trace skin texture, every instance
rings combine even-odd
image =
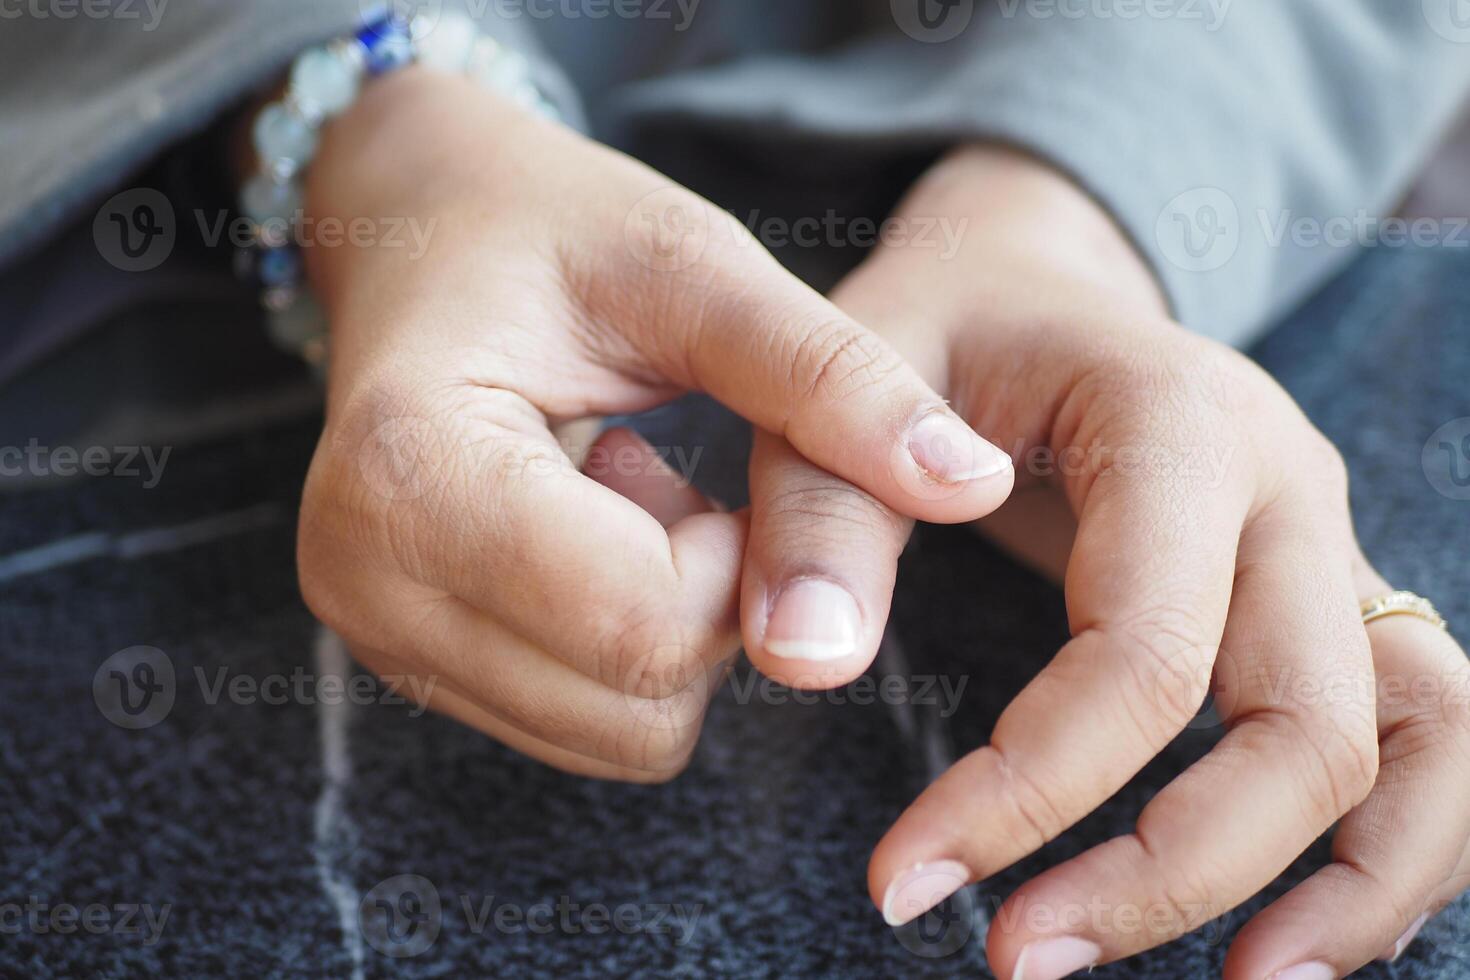
[[[342,246],[308,249],[309,272],[332,320],[326,426],[305,486],[298,547],[300,580],[307,603],[377,674],[434,683],[429,704],[541,760],[586,775],[637,781],[666,781],[686,766],[710,695],[739,645],[736,611],[748,515],[721,513],[688,488],[631,432],[609,432],[591,447],[569,434],[577,420],[644,410],[691,390],[705,390],[906,516],[949,522],[969,521],[995,509],[1011,489],[1010,459],[975,435],[890,347],[787,273],[728,216],[634,161],[516,109],[465,80],[412,69],[373,85],[358,105],[328,128],[306,190],[309,217],[383,221],[412,217],[432,231],[422,258],[403,248]],[[949,477],[932,470],[917,436],[937,425],[947,433]],[[961,479],[983,462],[993,474]]]
[[[1248,922],[1227,955],[1227,980],[1260,980],[1300,966],[1339,977],[1396,948],[1402,935],[1470,884],[1466,847],[1470,831],[1470,667],[1450,635],[1420,620],[1399,616],[1363,626],[1358,601],[1388,591],[1353,539],[1343,461],[1282,390],[1249,360],[1173,324],[1147,271],[1093,201],[1044,165],[1006,149],[974,148],[952,154],[913,190],[897,216],[972,218],[960,253],[947,260],[932,250],[880,248],[833,294],[834,301],[898,348],[977,430],[1021,459],[1014,497],[977,528],[1064,584],[1072,638],[1002,714],[987,745],[961,760],[917,799],[876,846],[868,876],[875,906],[897,897],[905,920],[964,882],[986,879],[1058,835],[1110,797],[1189,722],[1209,694],[1229,731],[1216,748],[1157,795],[1139,815],[1136,830],[1053,868],[1022,886],[996,914],[987,947],[996,975],[1045,979],[1133,955],[1198,927],[1257,893],[1335,822],[1334,862]],[[869,566],[843,573],[863,604],[883,604],[908,528],[891,511],[763,435],[751,473],[755,505],[746,570],[747,637],[752,580],[789,566],[842,568],[863,555]],[[920,881],[920,892],[890,888],[914,867],[949,869]],[[751,648],[752,660],[776,676],[789,668],[767,651]]]
[[[452,80],[410,71],[379,83],[327,133],[307,194],[313,215],[435,218],[435,233],[423,260],[385,249],[313,249],[309,271],[333,319],[328,418],[303,499],[298,562],[306,601],[380,676],[432,679],[431,705],[538,759],[575,773],[636,781],[667,780],[688,762],[707,700],[740,642],[767,675],[807,688],[840,686],[867,669],[876,651],[911,520],[969,522],[1064,584],[1073,637],[1000,718],[991,741],[925,790],[876,847],[868,877],[876,906],[915,864],[966,871],[951,884],[988,877],[1064,831],[1116,791],[1183,728],[1210,692],[1230,729],[1220,745],[1150,802],[1135,830],[1028,881],[997,915],[988,950],[998,975],[1034,978],[1126,957],[1195,928],[1253,895],[1335,822],[1335,862],[1249,922],[1228,955],[1228,980],[1258,980],[1309,962],[1342,976],[1391,949],[1417,918],[1448,903],[1470,876],[1470,726],[1465,655],[1444,632],[1405,617],[1362,626],[1357,601],[1386,589],[1354,543],[1343,462],[1279,387],[1246,359],[1172,324],[1150,273],[1099,209],[1063,177],[1019,153],[983,146],[955,152],[914,188],[897,217],[966,219],[960,252],[883,245],[826,300],[786,275],[732,220],[642,166]],[[649,408],[688,390],[707,390],[757,425],[749,513],[724,514],[688,489],[630,432],[568,447],[554,435],[568,422]],[[1067,918],[1097,903],[1143,913],[1136,929]],[[967,424],[915,444],[915,424],[931,416]],[[974,431],[1023,462],[993,470]],[[1023,911],[1040,906],[1060,913],[1049,930]],[[598,463],[620,452],[634,467]]]

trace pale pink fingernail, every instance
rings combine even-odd
[[[851,594],[836,584],[820,579],[800,579],[786,585],[780,592],[767,622],[763,644],[765,651],[778,658],[820,662],[839,660],[853,655],[857,649],[861,618],[857,603]]]
[[[1102,957],[1102,949],[1097,944],[1079,937],[1060,937],[1033,941],[1024,947],[1017,961],[1012,980],[1059,980],[1081,970],[1090,969],[1098,964]]]
[[[921,863],[895,877],[886,890],[883,902],[882,915],[889,926],[897,927],[908,923],[941,903],[967,884],[972,878],[970,871],[961,863],[951,860],[940,860],[929,863]]]
[[[1337,974],[1334,968],[1324,963],[1318,962],[1310,962],[1297,965],[1278,972],[1272,976],[1269,980],[1336,980]]]
[[[908,434],[908,448],[918,466],[930,477],[949,484],[958,484],[1001,474],[1011,469],[1013,464],[1008,454],[980,437],[967,425],[956,417],[942,412],[936,412],[921,419]]]
[[[1399,958],[1406,950],[1416,937],[1428,919],[1427,914],[1421,914],[1405,931],[1394,944],[1392,948],[1379,958],[1391,962]]]

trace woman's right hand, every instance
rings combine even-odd
[[[330,126],[308,180],[308,216],[366,219],[386,234],[407,219],[429,233],[426,253],[380,245],[308,249],[309,270],[332,321],[327,421],[304,491],[298,564],[307,603],[372,670],[395,681],[416,677],[430,704],[528,754],[575,773],[641,781],[666,780],[687,764],[717,671],[739,646],[736,615],[746,524],[744,516],[717,513],[693,491],[674,490],[649,448],[624,433],[603,436],[602,473],[581,472],[552,434],[562,422],[645,410],[687,391],[705,391],[814,462],[909,517],[942,522],[972,521],[999,506],[1012,486],[1010,459],[974,434],[889,346],[788,274],[729,216],[639,164],[486,93],[467,80],[411,69],[374,84],[357,106]],[[773,585],[763,640],[822,661],[838,646],[875,650],[887,609],[841,610],[796,561],[790,579]]]

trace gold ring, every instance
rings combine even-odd
[[[1378,619],[1395,615],[1411,615],[1447,631],[1448,625],[1435,608],[1430,601],[1412,592],[1404,590],[1396,590],[1381,596],[1364,601],[1359,607],[1364,625]]]

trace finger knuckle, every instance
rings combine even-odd
[[[312,476],[304,490],[298,526],[296,556],[298,586],[305,604],[317,619],[345,636],[356,626],[351,613],[353,593],[349,571],[365,568],[362,547],[371,535],[351,496],[334,489],[334,477],[327,476],[314,462]]]
[[[1216,651],[1201,639],[1205,634],[1203,624],[1183,606],[1158,607],[1146,615],[1113,630],[1109,640],[1119,645],[1126,670],[1119,676],[1128,689],[1124,693],[1124,703],[1130,707],[1135,724],[1150,745],[1166,744],[1195,718],[1210,691],[1211,667]]]
[[[902,363],[895,353],[876,336],[851,323],[830,318],[817,320],[798,332],[791,364],[793,390],[800,393],[804,400],[843,401],[868,390],[888,385],[902,368]]]
[[[1336,522],[1349,521],[1348,500],[1350,472],[1345,459],[1337,447],[1322,433],[1304,422],[1308,430],[1301,439],[1290,440],[1290,471],[1299,482],[1304,500],[1310,502],[1313,509],[1324,509]]]
[[[814,548],[851,547],[854,539],[862,540],[899,534],[904,524],[902,519],[863,490],[843,483],[825,481],[788,487],[767,500],[760,514],[766,532],[786,550],[795,553],[808,553]]]
[[[1221,910],[1211,883],[1211,874],[1204,870],[1157,862],[1160,873],[1156,903],[1163,913],[1160,917],[1166,924],[1167,935],[1157,938],[1170,938],[1190,932],[1219,914]],[[1222,880],[1228,880],[1229,875],[1222,870],[1219,875]]]
[[[675,698],[704,677],[704,655],[697,638],[676,618],[654,605],[654,599],[643,599],[634,610],[622,613],[607,611],[593,630],[597,638],[594,656],[597,663],[610,665],[612,677],[604,677],[605,682],[615,684],[628,696],[654,701]]]
[[[1305,748],[1315,755],[1316,764],[1305,769],[1306,788],[1320,815],[1331,821],[1347,813],[1365,799],[1376,782],[1379,764],[1377,726],[1372,713],[1355,706],[1329,706],[1308,716],[1283,715],[1293,718]]]
[[[1459,763],[1466,772],[1470,772],[1470,685],[1464,676],[1451,676],[1434,701],[1418,705],[1386,733],[1385,745],[1391,741],[1394,757],[1447,753]]]
[[[1071,823],[1045,788],[1033,780],[1022,770],[1011,765],[999,747],[992,745],[980,751],[992,753],[996,769],[999,774],[1000,801],[1004,809],[1009,811],[1012,818],[1011,823],[1017,835],[1028,842],[1031,850],[1035,850],[1051,840]]]
[[[697,718],[690,715],[700,707],[682,698],[671,698],[660,700],[645,700],[637,705],[637,717],[633,722],[616,726],[607,733],[600,750],[610,754],[622,766],[671,779],[687,768],[698,740],[701,726]]]
[[[1155,830],[1162,819],[1157,812],[1145,809],[1133,834],[1126,839],[1133,847],[1120,854],[1128,863],[1149,868],[1153,873],[1149,913],[1153,923],[1151,937],[1157,943],[1194,930],[1220,913],[1216,882],[1231,880],[1230,870],[1198,858],[1186,861],[1168,851],[1161,843],[1168,836]]]
[[[1082,374],[1077,385],[1078,405],[1086,405],[1084,428],[1098,437],[1129,432],[1162,443],[1205,440],[1200,444],[1215,446],[1237,437],[1238,423],[1261,397],[1256,369],[1235,352],[1199,338],[1182,337],[1159,343],[1142,344],[1135,341],[1100,351],[1093,366]]]

